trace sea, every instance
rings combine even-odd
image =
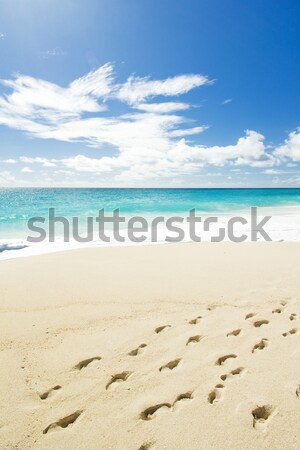
[[[219,228],[227,230],[228,222],[231,218],[244,217],[249,225],[241,224],[238,219],[234,225],[236,235],[247,235],[245,242],[252,240],[251,231],[251,208],[257,208],[258,217],[270,216],[266,228],[272,241],[286,241],[293,242],[300,241],[300,188],[244,189],[216,189],[180,188],[176,189],[146,188],[1,188],[0,193],[0,259],[5,259],[91,246],[160,244],[170,242],[178,236],[178,242],[193,240],[188,230],[189,224],[187,220],[191,210],[194,210],[194,215],[200,218],[197,225],[201,242],[211,240],[212,234],[217,237]],[[102,209],[106,218],[112,217],[113,211],[118,210],[119,216],[123,218],[120,222],[120,234],[125,235],[123,240],[116,238],[111,222],[107,221],[100,236],[98,230],[98,223],[94,220]],[[137,215],[142,219],[140,226],[145,226],[145,219],[149,225],[148,233],[139,233],[147,238],[134,243],[128,235],[129,220]],[[54,230],[49,228],[49,209],[54,216],[66,219],[70,225],[66,233],[66,225],[56,222]],[[182,219],[176,225],[183,229],[184,237],[173,229],[172,234],[166,227],[167,218]],[[78,222],[78,236],[85,238],[85,242],[79,242],[73,232],[74,216]],[[215,217],[212,225],[208,233],[203,230],[205,218]],[[159,218],[155,235],[151,234],[154,218]],[[44,232],[33,231],[29,221]],[[93,231],[88,226],[88,220],[93,221]],[[231,240],[225,232],[225,240]],[[265,240],[262,235],[256,240]],[[103,238],[103,233],[109,241]],[[165,238],[171,236],[171,241]]]

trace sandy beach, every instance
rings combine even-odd
[[[1,306],[0,425],[0,450],[160,450],[299,449],[300,387],[299,303],[300,299],[300,243],[180,244],[74,250],[66,252],[2,261],[0,265]]]

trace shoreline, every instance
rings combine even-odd
[[[53,243],[48,242],[37,244],[29,244],[27,240],[20,237],[8,239],[0,239],[0,261],[22,257],[27,257],[79,249],[90,248],[104,248],[128,246],[139,246],[163,244],[170,244],[165,239],[166,232],[165,226],[158,225],[158,240],[153,242],[150,235],[145,242],[139,243],[134,243],[126,238],[127,229],[123,227],[120,231],[125,237],[125,242],[120,242],[114,241],[111,230],[106,230],[111,238],[111,243],[102,242],[99,238],[87,243],[79,243],[73,240],[67,243],[61,241],[62,238],[58,236],[57,241]],[[269,223],[267,223],[266,229],[274,242],[278,241],[291,242],[300,242],[300,214],[298,205],[293,204],[279,207],[262,207],[258,209],[260,217],[271,215],[272,217]],[[246,214],[242,211],[232,211],[231,215],[227,212],[218,215],[218,226],[225,226],[230,217],[234,215],[239,215],[247,219],[248,225],[245,227],[239,224],[236,226],[237,234],[249,233],[250,229],[249,225],[250,221],[250,215]],[[177,243],[184,243],[193,242],[188,234],[188,223],[183,223],[178,226],[184,231],[185,235],[184,240]],[[199,224],[199,232],[203,242],[210,242],[210,236],[213,235],[213,228],[210,234],[203,232],[203,224]],[[148,215],[147,220],[151,222],[152,215]],[[224,242],[228,242],[228,237],[226,234]],[[151,227],[148,231],[148,236],[150,233]],[[203,219],[209,215],[205,214]],[[214,231],[217,232],[217,226]],[[246,242],[250,242],[248,238]]]

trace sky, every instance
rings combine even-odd
[[[238,0],[64,0],[0,0],[0,187],[54,186],[65,187],[300,187],[300,2],[295,0],[252,0],[247,2]]]

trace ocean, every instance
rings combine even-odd
[[[0,258],[3,259],[31,254],[36,254],[81,246],[100,245],[109,245],[96,238],[87,244],[75,242],[63,243],[63,228],[58,226],[56,232],[56,240],[52,244],[47,237],[42,243],[29,244],[27,237],[33,235],[28,228],[28,219],[35,217],[41,217],[48,218],[49,208],[54,208],[56,216],[62,216],[70,220],[73,216],[79,218],[80,230],[84,233],[87,217],[96,217],[99,210],[104,209],[107,215],[112,214],[113,210],[117,209],[128,219],[134,216],[141,216],[149,220],[159,216],[169,217],[174,216],[186,217],[191,209],[195,209],[197,214],[202,217],[217,216],[223,222],[231,216],[241,215],[245,217],[249,217],[251,207],[257,207],[260,215],[267,214],[272,216],[269,226],[272,233],[272,240],[300,241],[300,189],[165,189],[88,188],[23,188],[7,189],[0,189]],[[158,242],[164,241],[161,224]],[[111,245],[121,245],[112,238]],[[122,223],[121,229],[127,228]],[[130,244],[127,239],[124,244]],[[152,243],[149,239],[146,243]]]

